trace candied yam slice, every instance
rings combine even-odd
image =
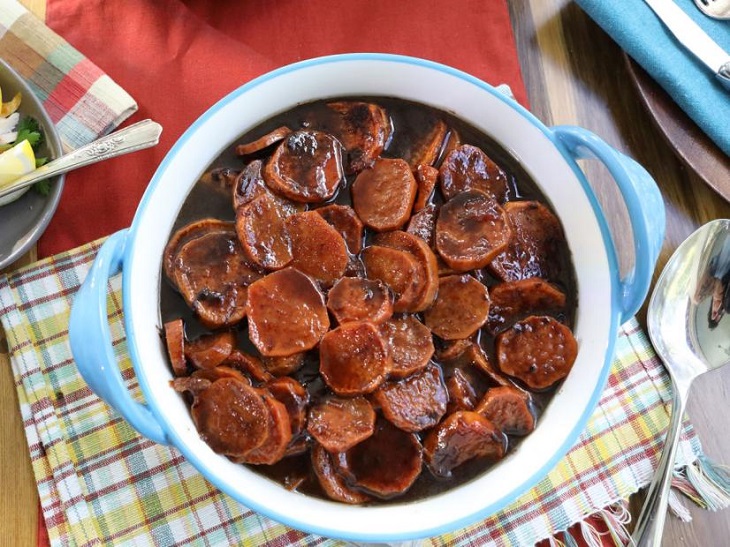
[[[317,214],[321,215],[344,239],[350,253],[354,255],[359,254],[362,249],[364,226],[362,222],[357,216],[354,210],[350,206],[338,204],[332,204],[318,208],[314,210]]]
[[[321,216],[312,210],[291,216],[286,221],[285,225],[291,241],[291,247],[292,257],[291,266],[310,276],[319,282],[325,287],[329,287],[345,273],[349,259],[347,248],[343,237]]]
[[[502,432],[484,416],[472,411],[457,411],[445,418],[440,424],[430,431],[424,442],[424,459],[431,472],[438,477],[447,478],[451,476],[453,469],[470,460],[478,458],[501,459],[506,451],[506,438]]]
[[[509,379],[500,372],[493,364],[480,345],[473,340],[457,340],[454,344],[441,354],[440,359],[454,367],[467,368],[471,367],[483,373],[493,385],[512,385]]]
[[[412,255],[416,260],[418,268],[418,276],[413,280],[418,282],[417,293],[413,305],[402,311],[420,312],[431,306],[435,299],[439,283],[437,258],[427,243],[412,234],[402,231],[392,231],[387,233],[377,234],[374,239],[375,244],[403,251]]]
[[[189,342],[185,346],[185,356],[190,363],[197,369],[206,369],[213,368],[223,363],[233,351],[236,345],[236,339],[234,331],[226,330],[226,331],[204,334]]]
[[[449,401],[447,412],[451,413],[461,410],[473,410],[478,402],[475,390],[470,380],[465,372],[460,368],[455,368],[446,383]]]
[[[435,118],[431,120],[432,124],[420,135],[418,139],[414,140],[408,150],[404,151],[403,157],[407,160],[412,169],[416,170],[418,166],[432,166],[436,161],[442,148],[448,129],[447,125],[441,119]]]
[[[349,487],[343,477],[338,472],[332,461],[330,454],[320,445],[316,443],[311,447],[311,456],[312,468],[324,493],[331,499],[335,501],[351,504],[360,504],[370,501],[371,497],[364,493]]]
[[[428,244],[429,247],[433,248],[435,239],[435,230],[437,215],[437,209],[435,204],[429,204],[412,216],[406,228],[407,232],[418,237]],[[438,256],[437,263],[438,265]]]
[[[248,316],[249,339],[264,357],[284,357],[309,350],[316,346],[329,327],[329,319],[324,302],[324,296],[312,279],[294,268],[286,268],[267,275],[250,286],[246,308]]]
[[[408,221],[416,195],[417,185],[411,170],[407,163],[401,159],[387,159],[381,158],[376,160],[373,166],[360,172],[351,187],[353,207],[358,216],[367,227],[379,232],[399,229]]]
[[[294,213],[290,210],[284,207],[281,202],[272,195],[264,193],[236,210],[236,232],[246,255],[252,263],[263,269],[274,270],[286,267],[293,259],[290,236],[287,229],[286,219]]]
[[[417,185],[417,195],[413,207],[413,212],[415,213],[420,211],[428,205],[433,194],[438,178],[438,170],[430,165],[418,165],[414,171],[415,178]]]
[[[446,412],[449,395],[443,380],[440,368],[433,363],[428,365],[422,370],[396,382],[386,382],[372,395],[380,406],[384,417],[397,427],[407,432],[418,432],[434,426],[439,422]]]
[[[200,369],[193,372],[191,376],[193,378],[209,381],[211,383],[222,378],[233,378],[249,385],[251,385],[251,380],[240,371],[240,370],[223,365],[220,365],[216,367],[208,369]]]
[[[377,389],[391,370],[391,361],[384,342],[376,326],[371,323],[362,321],[346,323],[326,333],[320,343],[320,373],[325,383],[339,396],[351,396],[369,393]]]
[[[180,393],[185,392],[189,392],[195,396],[210,387],[216,378],[212,380],[204,377],[190,376],[185,376],[181,377],[177,377],[170,381],[170,385],[175,391]]]
[[[445,340],[453,340],[467,338],[476,332],[487,320],[489,311],[490,301],[487,287],[474,278],[467,274],[441,277],[438,289],[438,295],[433,305],[424,312],[424,321],[434,334]]]
[[[197,395],[191,407],[192,418],[203,440],[217,453],[232,457],[241,457],[250,451],[262,445],[267,440],[270,409],[259,391],[242,381],[234,378],[221,378],[212,383],[209,387]]]
[[[393,315],[393,298],[383,281],[351,277],[343,277],[330,289],[327,299],[327,307],[339,324],[356,321],[368,321],[379,324],[388,320]]]
[[[514,281],[525,278],[538,277],[549,280],[555,280],[560,276],[562,265],[558,257],[567,255],[567,245],[560,221],[546,206],[537,201],[517,201],[505,204],[504,209],[511,227],[511,235],[504,250],[496,255],[489,265],[489,270],[499,279],[506,281]]]
[[[439,171],[440,179],[440,188],[445,199],[450,200],[460,193],[471,190],[479,190],[492,197],[500,203],[506,201],[508,190],[507,177],[504,171],[488,156],[479,147],[463,144],[451,151],[444,159]]]
[[[326,106],[339,114],[339,125],[336,133],[347,151],[347,173],[353,174],[371,166],[380,155],[391,136],[392,128],[389,118],[385,109],[376,104],[356,101],[342,101],[330,103]]]
[[[393,293],[394,300],[392,309],[396,312],[402,312],[412,309],[416,304],[422,284],[421,279],[422,270],[417,261],[410,253],[400,250],[378,245],[372,245],[365,248],[362,253],[361,258],[365,268],[367,278],[383,282]]]
[[[497,427],[507,434],[523,436],[531,432],[535,426],[535,418],[530,395],[526,392],[516,387],[510,386],[500,386],[489,389],[476,408],[475,411],[487,418]]]
[[[163,327],[167,352],[173,372],[176,377],[181,377],[187,375],[187,362],[184,355],[185,341],[185,337],[183,320],[179,318],[165,323]]]
[[[568,375],[577,356],[577,343],[570,329],[552,317],[546,316],[530,316],[514,325],[508,330],[500,334],[496,341],[497,363],[502,372],[523,381],[531,390],[545,390]]]
[[[303,130],[292,133],[282,141],[264,167],[263,176],[268,186],[276,193],[293,201],[303,203],[320,203],[333,197],[337,191],[344,176],[342,165],[342,144],[331,135],[319,131]]]
[[[244,156],[258,152],[282,140],[293,132],[287,126],[281,126],[254,140],[248,143],[238,144],[235,148],[235,153],[240,156]]]
[[[313,438],[329,452],[342,452],[361,442],[373,434],[376,415],[371,403],[363,397],[345,398],[332,396],[309,408],[307,429]]]
[[[263,391],[262,396],[269,410],[267,426],[268,433],[264,443],[236,459],[237,462],[258,465],[272,465],[282,459],[292,438],[291,426],[287,409],[284,404],[276,399],[270,394]]]
[[[435,240],[437,251],[448,266],[458,272],[462,272],[483,267],[490,263],[494,258],[506,248],[511,235],[510,225],[504,210],[494,199],[479,191],[468,191],[458,194],[441,207],[436,223]]]
[[[391,377],[398,378],[403,378],[426,367],[434,352],[434,346],[431,331],[412,315],[392,318],[381,325],[380,330],[382,336],[386,343],[392,362],[392,367],[390,373]]]
[[[270,381],[266,386],[271,395],[285,406],[289,415],[289,419],[291,427],[292,436],[295,437],[303,431],[306,425],[307,419],[307,411],[309,403],[309,393],[303,385],[294,379],[289,377],[281,377]]]
[[[215,329],[234,325],[242,320],[245,315],[245,306],[247,298],[247,287],[262,276],[259,270],[249,262],[233,230],[209,232],[189,241],[182,246],[175,259],[175,282],[183,298],[205,326],[211,329]]]
[[[379,420],[372,436],[347,451],[332,455],[335,465],[350,483],[379,498],[388,499],[406,492],[413,484],[420,474],[422,467],[422,447],[416,435],[397,428],[385,420]]]
[[[270,373],[265,370],[260,359],[254,356],[234,348],[232,352],[221,365],[232,368],[241,372],[251,379],[257,382],[264,383],[269,381],[274,378]]]
[[[566,304],[566,295],[557,287],[538,277],[533,277],[514,281],[500,283],[490,288],[491,305],[487,324],[490,332],[495,335],[512,325],[518,320],[528,315],[532,315],[564,312]]]
[[[233,223],[211,218],[205,218],[186,225],[176,231],[169,240],[165,248],[163,255],[163,268],[167,277],[174,283],[176,270],[175,265],[178,254],[183,245],[192,240],[205,234],[220,232],[229,233],[234,227]]]
[[[288,356],[272,357],[262,357],[262,363],[265,370],[272,375],[278,377],[286,376],[295,373],[304,365],[305,353],[303,352]]]

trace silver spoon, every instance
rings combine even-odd
[[[658,280],[649,304],[647,320],[650,339],[670,375],[673,387],[671,420],[659,466],[647,493],[647,497],[631,540],[638,546],[660,546],[663,531],[669,492],[682,420],[692,380],[703,373],[730,363],[730,268],[730,220],[722,219],[707,223],[688,237],[674,253]]]
[[[719,19],[730,19],[730,0],[694,0],[697,7],[706,15],[712,18]]]
[[[158,143],[162,128],[159,124],[150,120],[143,120],[118,131],[111,133],[54,160],[15,180],[7,186],[0,189],[0,198],[29,186],[39,181],[91,164],[121,155],[151,147]]]

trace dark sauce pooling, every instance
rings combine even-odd
[[[374,103],[384,108],[390,119],[392,133],[380,157],[397,158],[413,156],[414,145],[424,133],[432,131],[437,120],[444,121],[446,129],[445,139],[436,156],[434,165],[438,167],[449,152],[449,143],[458,138],[460,143],[476,146],[486,153],[506,174],[507,189],[504,202],[536,200],[550,208],[550,204],[517,161],[488,137],[468,124],[447,113],[419,104],[398,99],[359,97],[340,100]],[[335,134],[340,118],[338,113],[328,106],[329,100],[303,104],[264,122],[244,135],[217,158],[193,188],[181,208],[172,233],[196,220],[210,217],[232,222],[237,217],[232,205],[232,181],[245,165],[256,159],[266,161],[278,144],[242,158],[235,154],[236,144],[251,142],[279,127],[286,126],[293,130],[312,129]],[[327,498],[311,468],[309,450],[299,454],[286,457],[272,465],[249,465],[251,469],[270,477],[288,488],[323,498]],[[454,468],[449,478],[435,476],[425,464],[419,477],[405,493],[392,499],[401,502],[426,497],[466,482],[481,474],[494,463],[489,459],[475,458]],[[558,275],[549,281],[566,296],[565,305],[558,310],[540,313],[555,317],[563,324],[572,329],[576,304],[576,288],[571,258],[564,240],[558,243],[554,258]],[[187,341],[212,331],[201,323],[167,277],[161,288],[161,316],[163,324],[182,317]],[[331,393],[319,374],[319,355],[317,347],[306,353],[304,366],[290,376],[306,387],[313,405]],[[452,361],[440,360],[455,344],[433,336],[436,352],[431,360],[441,367],[444,380],[453,379],[456,367]],[[350,189],[358,173],[347,173],[336,194],[325,203],[309,203],[306,209],[311,210],[333,203],[352,205]],[[485,325],[472,337],[496,369],[497,360],[494,336]],[[471,367],[467,371],[471,387],[479,399],[496,382],[483,372]],[[537,422],[554,389],[530,390],[530,406]],[[234,327],[239,348],[250,355],[259,355],[249,340],[247,319]],[[501,282],[486,266],[467,272],[490,289]],[[438,185],[430,201],[437,209],[445,202]],[[507,450],[514,450],[521,436],[507,435]],[[525,390],[525,383],[511,377],[509,383]],[[366,229],[364,246],[370,244],[373,233]],[[344,152],[343,164],[358,160]],[[291,442],[308,440],[306,430]],[[429,433],[430,429],[416,433],[422,441]],[[363,271],[362,264],[356,261],[355,271]],[[372,503],[388,503],[374,497]],[[416,315],[423,322],[423,312]],[[332,329],[337,325],[331,317]]]

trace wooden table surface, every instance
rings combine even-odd
[[[570,0],[508,0],[523,72],[533,112],[547,125],[574,124],[593,131],[617,149],[638,160],[656,180],[664,197],[667,215],[666,237],[655,274],[655,279],[674,250],[688,235],[705,222],[718,218],[730,218],[730,206],[681,163],[643,108],[630,79],[622,52],[612,40]],[[36,534],[38,498],[18,409],[17,397],[7,356],[7,347],[0,331],[0,516],[0,543],[5,545],[35,546]],[[730,438],[726,430],[730,416],[727,403],[730,386],[730,367],[700,377],[694,385],[688,412],[703,444],[706,454],[717,462],[730,463]],[[730,510],[714,513],[702,510],[687,502],[694,521],[688,524],[670,516],[665,527],[664,547],[725,545],[730,534]],[[622,266],[631,264],[629,230],[611,178],[597,162],[586,162],[585,170],[603,205],[623,253]],[[42,18],[46,0],[21,0]],[[632,513],[636,516],[641,504],[641,493],[631,499]],[[31,262],[36,258],[33,251],[13,267]],[[645,307],[639,314],[640,323],[645,324]]]

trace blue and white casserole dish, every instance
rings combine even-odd
[[[72,349],[80,371],[91,387],[143,435],[159,443],[174,445],[216,487],[250,508],[297,529],[325,536],[364,542],[405,540],[441,534],[467,525],[500,510],[543,478],[575,443],[598,402],[609,373],[618,326],[638,311],[647,293],[664,234],[664,206],[655,183],[641,166],[583,129],[568,126],[548,128],[518,104],[488,84],[455,69],[420,59],[376,54],[355,54],[320,58],[286,66],[240,87],[213,106],[183,134],[159,167],[142,200],[130,228],[114,234],[103,246],[85,283],[75,298],[70,325]],[[578,298],[574,332],[580,349],[574,367],[540,418],[537,428],[499,464],[476,479],[441,494],[416,501],[375,506],[350,506],[296,493],[213,452],[198,434],[183,398],[170,387],[171,371],[159,333],[162,327],[159,307],[163,251],[178,213],[191,187],[219,154],[255,125],[302,102],[342,96],[387,96],[419,102],[449,112],[481,130],[519,161],[549,201],[563,224],[575,269]],[[614,178],[628,209],[636,259],[632,270],[622,278],[606,219],[576,160],[589,157],[602,161]],[[125,388],[112,351],[106,315],[106,280],[121,270],[126,335],[131,358],[146,404],[135,402]]]

